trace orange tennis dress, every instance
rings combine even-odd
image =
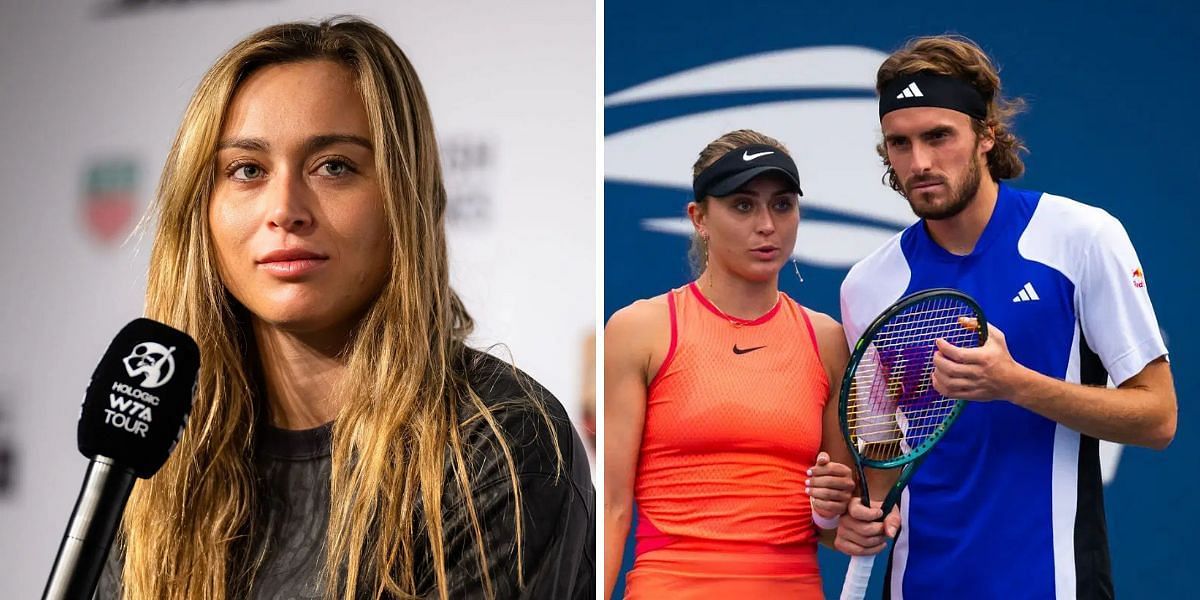
[[[626,580],[626,598],[636,600],[738,598],[823,598],[816,557],[817,530],[812,522],[809,497],[805,492],[806,471],[814,464],[822,437],[822,416],[830,385],[819,355],[815,335],[805,310],[782,292],[775,307],[757,320],[747,321],[725,316],[693,284],[667,293],[671,324],[670,350],[649,388],[635,490],[638,513],[635,563]]]

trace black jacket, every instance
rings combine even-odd
[[[525,587],[518,587],[512,485],[505,458],[491,429],[482,418],[470,419],[479,412],[465,403],[459,411],[469,425],[462,431],[475,508],[484,534],[488,567],[496,599],[591,599],[595,593],[595,494],[583,445],[560,403],[537,382],[497,358],[472,350],[466,356],[469,383],[493,413],[512,452],[521,493],[523,534],[521,558]],[[266,427],[256,459],[263,488],[267,546],[265,562],[256,574],[249,595],[253,598],[276,599],[321,598],[320,569],[329,509],[330,435],[332,424],[306,431],[286,431]],[[483,582],[470,521],[460,489],[448,470],[443,500],[444,546],[451,598],[484,598]],[[436,597],[436,584],[427,537],[415,559],[416,591],[421,597]],[[99,584],[97,599],[119,599],[121,555],[114,547]],[[531,404],[530,396],[548,412],[550,424]],[[556,446],[563,456],[560,468]]]

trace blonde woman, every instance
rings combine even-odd
[[[147,315],[189,332],[202,348],[202,369],[189,425],[171,459],[155,477],[136,486],[100,589],[100,598],[168,599],[271,598],[590,598],[594,592],[594,497],[583,447],[558,402],[545,389],[509,365],[464,345],[473,322],[449,284],[444,219],[446,201],[429,107],[412,65],[385,32],[361,20],[339,18],[314,25],[295,23],[266,28],[237,44],[211,67],[192,98],[164,169],[156,203],[157,230],[148,276]]]
[[[724,135],[705,146],[693,168],[694,201],[689,203],[699,275],[694,282],[619,310],[608,322],[605,334],[605,598],[614,590],[635,499],[638,507],[636,560],[625,582],[627,599],[822,598],[816,553],[818,539],[832,544],[836,519],[846,510],[854,485],[838,423],[836,395],[848,354],[841,326],[831,317],[805,308],[778,289],[779,274],[796,245],[801,190],[796,166],[781,142],[753,130],[739,130]]]

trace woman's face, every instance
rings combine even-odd
[[[215,159],[216,184],[209,203],[208,220],[223,282],[231,292],[257,319],[295,332],[317,332],[351,325],[380,291],[389,274],[390,240],[385,222],[379,177],[376,171],[367,115],[350,71],[337,63],[321,60],[269,66],[256,71],[239,86],[229,106]]]
[[[733,194],[722,197],[709,197],[705,211],[693,210],[693,219],[697,228],[708,237],[708,268],[716,267],[749,281],[768,281],[777,276],[779,271],[791,256],[796,241],[799,213],[797,193],[784,177],[774,174],[766,174],[753,179]]]

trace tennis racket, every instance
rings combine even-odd
[[[882,506],[885,517],[896,503],[920,462],[958,417],[965,401],[946,398],[934,389],[931,382],[936,339],[940,338],[956,346],[969,348],[982,346],[986,340],[986,321],[978,304],[967,295],[952,289],[931,289],[904,297],[883,312],[867,329],[855,346],[846,368],[839,399],[839,415],[842,431],[859,473],[863,504],[869,507],[870,501],[864,469],[903,469],[898,479],[887,494]],[[876,556],[852,556],[840,600],[863,600]],[[964,324],[962,317],[975,320]]]

